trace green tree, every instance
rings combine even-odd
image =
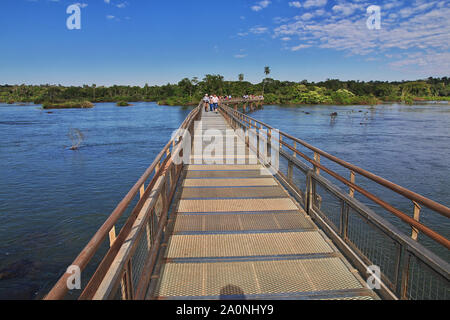
[[[239,74],[238,78],[240,82],[244,81],[244,74],[240,73],[242,74]]]
[[[220,75],[215,75],[207,74],[203,80],[204,82],[204,88],[206,91],[206,93],[213,94],[221,94],[223,93],[224,81],[224,77]]]
[[[183,93],[185,94],[189,94],[190,100],[192,97],[192,91],[194,86],[190,79],[186,78],[183,78],[178,84],[179,87],[181,88]]]
[[[269,66],[265,66],[264,71],[264,75],[265,73],[266,77],[263,81],[263,88],[262,95],[264,95],[264,92],[266,79],[271,72],[271,70]]]

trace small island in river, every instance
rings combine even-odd
[[[88,101],[67,101],[63,102],[47,102],[43,103],[42,108],[46,110],[53,109],[84,109],[93,108],[94,104]]]

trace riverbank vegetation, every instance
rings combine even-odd
[[[125,107],[132,106],[131,104],[125,101],[119,101],[115,104],[120,107]]]
[[[87,101],[64,101],[62,102],[44,102],[42,105],[43,109],[76,109],[74,108],[82,109],[93,108],[94,106],[91,102]]]
[[[236,98],[245,95],[260,95],[264,90],[265,103],[270,104],[337,104],[341,105],[364,104],[371,105],[386,102],[395,102],[412,103],[416,101],[434,100],[439,101],[450,101],[450,79],[446,77],[412,81],[394,82],[372,81],[368,82],[356,81],[343,81],[330,79],[320,82],[309,82],[305,80],[299,82],[281,81],[270,78],[266,78],[260,83],[254,84],[244,80],[244,75],[240,74],[237,81],[225,81],[222,75],[206,75],[201,81],[197,78],[190,79],[186,78],[175,84],[168,84],[160,86],[116,86],[107,87],[92,85],[66,87],[59,85],[41,85],[37,86],[21,85],[6,85],[0,86],[0,103],[28,103],[43,104],[46,108],[59,107],[85,107],[87,103],[106,102],[118,102],[155,101],[162,105],[197,105],[204,94],[231,95]],[[266,76],[270,73],[269,69],[265,71]]]

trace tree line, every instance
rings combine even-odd
[[[450,100],[449,77],[437,78],[431,77],[423,80],[394,82],[380,81],[342,81],[335,79],[329,79],[319,82],[310,82],[306,80],[298,82],[276,80],[268,77],[271,68],[266,67],[264,71],[266,78],[260,83],[254,84],[244,80],[244,74],[239,74],[236,81],[226,81],[222,75],[207,74],[203,79],[196,78],[184,78],[176,84],[135,86],[120,86],[116,85],[108,87],[94,85],[72,86],[68,87],[59,85],[6,85],[0,86],[0,103],[20,103],[51,104],[68,102],[87,101],[94,103],[99,102],[120,102],[153,101],[166,105],[196,105],[205,94],[230,95],[234,97],[240,97],[244,95],[264,95],[266,104],[375,104],[389,101],[411,103],[415,100]]]

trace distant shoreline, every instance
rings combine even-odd
[[[412,102],[408,103],[403,101],[377,101],[377,103],[350,103],[346,104],[332,103],[305,103],[288,101],[274,102],[264,102],[263,105],[282,105],[293,106],[297,105],[312,106],[323,106],[332,105],[345,106],[360,105],[373,106],[387,104],[406,104],[410,105],[427,104],[443,104],[441,105],[450,104],[450,97],[438,97],[435,99],[415,98]],[[66,101],[68,102],[46,103],[41,104],[43,110],[72,109],[89,109],[94,108],[96,103],[113,103],[119,107],[130,107],[135,105],[128,102],[121,101],[117,102],[113,101],[96,101],[95,104],[89,101]],[[137,103],[154,103],[160,106],[168,106],[195,107],[199,103],[171,104],[166,101],[133,101]],[[32,106],[41,105],[30,102],[18,102],[8,103],[0,101],[1,104],[20,106]]]
[[[223,76],[207,74],[203,79],[195,78],[191,79],[185,78],[176,84],[135,86],[126,85],[98,86],[94,84],[81,86],[41,85],[0,85],[0,101],[11,104],[18,103],[31,103],[48,105],[60,108],[85,108],[77,104],[83,101],[94,103],[101,103],[105,102],[127,104],[139,101],[154,102],[160,105],[175,106],[197,106],[206,94],[215,94],[223,96],[241,97],[247,95],[264,95],[264,104],[271,105],[277,104],[306,105],[375,105],[394,102],[408,104],[413,104],[419,102],[442,101],[450,101],[450,81],[449,77],[423,79],[412,81],[391,82],[387,81],[341,81],[337,79],[329,79],[319,82],[309,82],[305,80],[300,82],[282,81],[270,78],[265,78],[259,83],[245,82],[241,76],[239,81],[225,80]]]

